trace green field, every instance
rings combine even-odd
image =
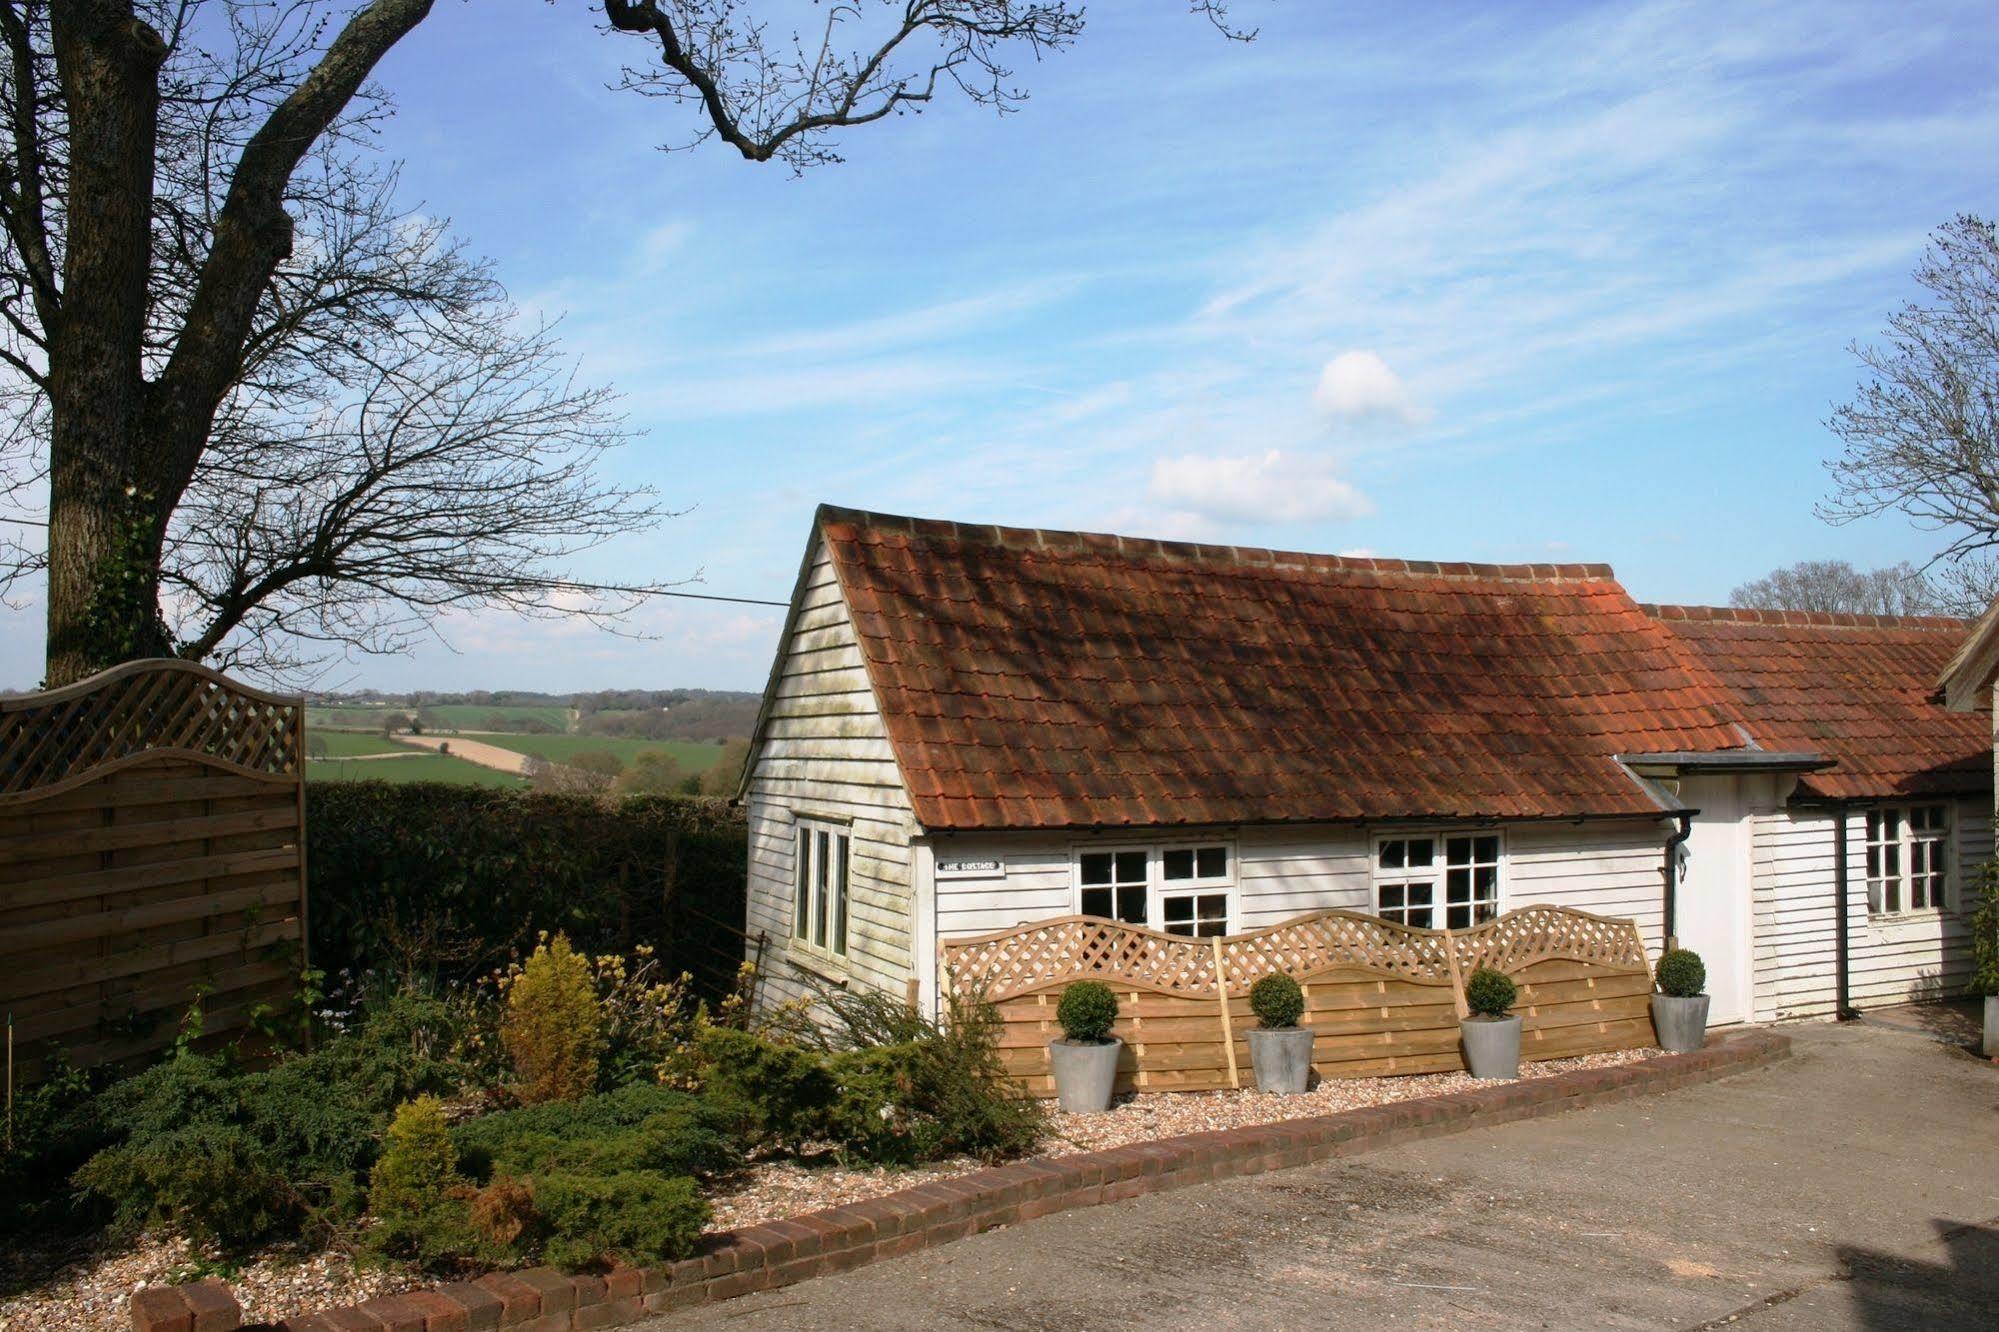
[[[487,768],[453,756],[430,753],[413,753],[412,757],[344,762],[335,761],[315,762],[307,764],[307,779],[326,781],[375,779],[396,782],[424,781],[523,788],[528,783],[521,777]]]
[[[722,748],[718,745],[686,741],[661,741],[636,738],[583,735],[512,735],[490,734],[477,737],[483,742],[519,753],[540,755],[554,762],[566,762],[578,752],[611,752],[629,766],[645,751],[663,751],[671,755],[683,773],[692,775],[704,772],[713,765]]]
[[[411,748],[385,739],[378,734],[369,732],[334,730],[315,727],[308,732],[309,753],[319,743],[323,743],[329,760],[367,755],[416,753]]]

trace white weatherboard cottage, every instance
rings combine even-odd
[[[1992,850],[1990,723],[1932,700],[1934,682],[1968,631],[1964,622],[1638,606],[1601,565],[1500,566],[1345,558],[947,523],[823,508],[816,517],[755,735],[743,790],[750,835],[749,931],[766,933],[765,999],[801,996],[820,986],[870,987],[936,1004],[938,942],[1080,911],[1194,936],[1245,931],[1331,906],[1434,928],[1459,928],[1538,901],[1636,921],[1655,956],[1669,932],[1707,960],[1713,1023],[1773,1019],[1940,996],[1962,984],[1964,887]]]

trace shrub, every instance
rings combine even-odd
[[[553,1102],[485,1115],[455,1127],[451,1136],[466,1171],[476,1179],[542,1174],[561,1170],[604,1173],[650,1171],[670,1175],[713,1176],[740,1166],[743,1151],[731,1135],[731,1117],[724,1111],[688,1093],[657,1086],[635,1085],[572,1102]]]
[[[704,1097],[732,1122],[738,1135],[752,1146],[779,1146],[794,1150],[823,1131],[826,1111],[832,1103],[837,1089],[820,1053],[740,1030],[714,1027],[703,1029],[698,1039]]]
[[[560,933],[539,945],[507,989],[507,1009],[500,1035],[516,1074],[515,1094],[525,1103],[578,1098],[595,1090],[602,1039],[602,1015],[589,961],[573,951],[566,937]]]
[[[374,1224],[365,1237],[371,1252],[435,1267],[444,1266],[480,1247],[469,1214],[469,1191],[457,1170],[457,1157],[439,1100],[432,1096],[422,1096],[398,1108],[370,1177],[368,1205]]]
[[[388,1130],[382,1151],[370,1174],[369,1207],[377,1216],[396,1211],[422,1210],[439,1202],[458,1181],[457,1155],[440,1102],[436,1097],[425,1095],[404,1104],[397,1110]]]
[[[1502,972],[1482,967],[1475,970],[1465,984],[1465,1003],[1471,1014],[1486,1017],[1504,1017],[1518,999],[1518,989],[1514,982]]]
[[[12,1106],[11,1135],[0,1139],[0,1235],[36,1228],[41,1230],[82,1218],[69,1215],[71,1198],[65,1182],[103,1143],[87,1112],[92,1098],[108,1075],[103,1070],[77,1070],[59,1053],[51,1057],[38,1084],[17,1093]]]
[[[1261,1027],[1268,1029],[1286,1029],[1295,1027],[1304,1013],[1305,1001],[1302,989],[1294,978],[1281,971],[1260,978],[1250,991],[1250,1006]]]
[[[561,1267],[580,1267],[613,1260],[629,1265],[675,1261],[689,1255],[698,1242],[711,1212],[690,1179],[633,1172],[602,1176],[556,1173],[532,1181],[533,1204],[541,1233],[539,1258]]]
[[[1697,953],[1686,949],[1671,949],[1662,955],[1656,967],[1655,978],[1661,994],[1674,997],[1695,997],[1704,992],[1706,973],[1704,963]]]
[[[1980,868],[1977,889],[1977,902],[1969,923],[1972,967],[1966,993],[1970,998],[1999,995],[1999,862],[1989,862]]]
[[[251,1073],[232,1070],[216,1057],[182,1054],[107,1088],[76,1114],[80,1129],[101,1146],[72,1176],[85,1201],[107,1208],[117,1230],[173,1229],[232,1249],[307,1230],[317,1236],[359,1212],[364,1178],[395,1105],[419,1095],[453,1090],[456,1071],[441,1055],[451,1042],[448,1011],[434,999],[405,994],[372,1006],[351,1031],[332,1037],[318,1050]]]
[[[143,1135],[96,1153],[75,1173],[74,1184],[110,1205],[113,1228],[124,1233],[171,1228],[199,1242],[211,1242],[233,1250],[253,1245],[275,1234],[295,1229],[302,1215],[302,1200],[291,1186],[283,1164],[261,1148],[250,1132],[236,1124],[203,1120],[177,1129]]]
[[[827,1113],[825,1137],[844,1151],[878,1163],[908,1164],[962,1154],[991,1162],[1022,1155],[1038,1144],[1046,1129],[1045,1109],[1009,1078],[998,1054],[999,1019],[990,1005],[954,1003],[947,1022],[939,1025],[912,1014],[918,1033],[911,1040],[833,1054],[827,1066],[838,1091]]]
[[[1069,1041],[1087,1044],[1101,1044],[1107,1040],[1118,1016],[1118,1004],[1114,994],[1106,984],[1094,981],[1077,981],[1065,988],[1058,1006],[1057,1021]]]

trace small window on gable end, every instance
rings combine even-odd
[[[800,819],[796,827],[793,927],[792,940],[812,951],[844,958],[848,950],[850,830],[844,827]]]

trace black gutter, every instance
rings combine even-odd
[[[1662,872],[1664,884],[1662,920],[1663,948],[1669,950],[1677,946],[1676,931],[1678,872],[1677,853],[1690,837],[1692,818],[1699,810],[1689,810],[1672,815],[1679,820],[1679,830],[1667,839],[1664,849]]]

